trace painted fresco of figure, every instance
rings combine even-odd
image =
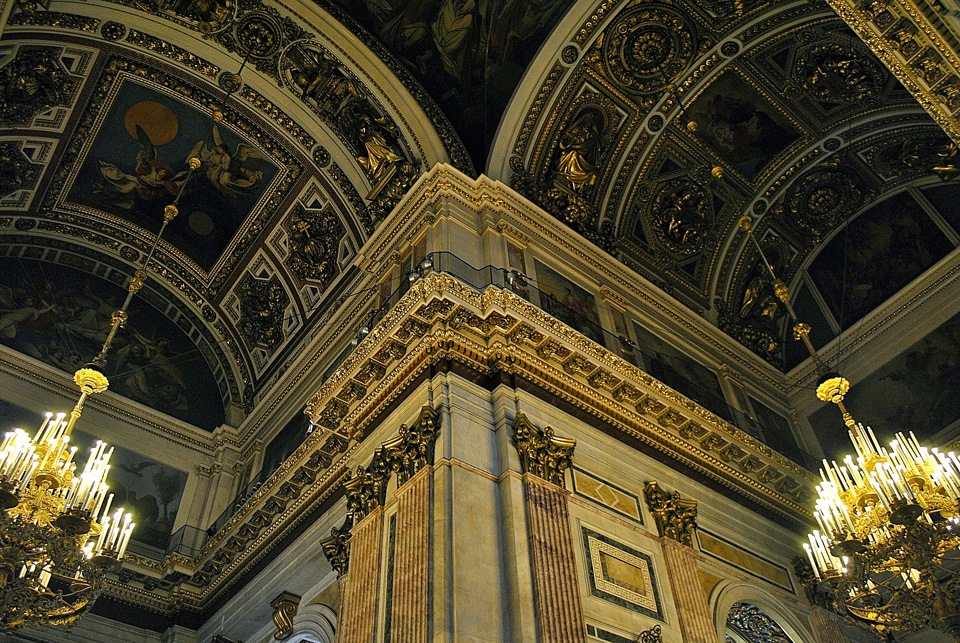
[[[263,179],[263,172],[259,169],[260,163],[264,159],[255,148],[243,143],[238,144],[235,150],[231,150],[222,137],[217,124],[212,125],[213,147],[208,147],[205,141],[197,142],[189,157],[198,157],[202,163],[202,168],[211,186],[226,196],[234,197],[241,193],[255,190]]]
[[[97,161],[98,168],[102,181],[94,187],[94,193],[101,195],[116,206],[125,209],[133,209],[137,199],[151,201],[165,194],[175,196],[180,190],[187,178],[187,171],[175,172],[170,165],[158,159],[155,147],[142,127],[137,123],[136,131],[140,149],[137,154],[134,173],[129,173],[106,161]]]

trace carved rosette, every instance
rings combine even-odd
[[[271,352],[283,339],[283,326],[284,312],[290,302],[277,274],[265,280],[256,278],[251,274],[247,273],[238,287],[236,293],[240,301],[240,317],[238,328],[249,344]]]
[[[332,527],[330,536],[320,541],[321,548],[325,556],[333,569],[337,572],[338,576],[344,575],[348,570],[350,550],[350,532],[349,521],[340,527]]]
[[[644,495],[648,508],[654,517],[660,536],[669,538],[689,547],[693,547],[693,542],[696,528],[697,510],[697,501],[681,499],[679,492],[670,493],[660,488],[657,482],[651,481],[644,486]]]
[[[849,170],[828,167],[815,169],[809,172],[791,186],[785,199],[785,207],[788,215],[802,228],[811,234],[817,242],[856,211],[863,204],[864,194],[859,178]]]
[[[695,254],[701,250],[708,231],[708,223],[710,215],[709,194],[701,185],[691,179],[681,179],[666,183],[660,187],[650,205],[650,214],[657,237],[661,243],[674,253],[684,255]]]
[[[518,413],[513,424],[513,441],[520,457],[523,472],[532,474],[560,487],[565,487],[565,470],[571,466],[576,443],[574,439],[556,437],[549,426],[542,430],[531,424],[523,413]]]
[[[649,95],[660,91],[674,79],[687,70],[695,55],[696,39],[692,26],[682,13],[669,7],[639,4],[622,12],[617,19],[603,34],[603,61],[606,74],[620,89],[635,95]]]
[[[862,101],[878,97],[881,90],[885,75],[877,63],[861,48],[833,43],[818,45],[805,50],[801,53],[795,66],[795,78],[809,96],[816,100],[831,103],[849,103]]]
[[[308,210],[298,203],[282,226],[287,231],[289,254],[285,263],[291,271],[301,281],[319,282],[321,289],[325,289],[339,272],[338,258],[339,244],[346,231],[334,208],[330,205],[320,211]]]

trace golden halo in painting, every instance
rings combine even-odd
[[[156,101],[142,101],[135,104],[128,109],[124,117],[124,125],[126,130],[134,140],[138,138],[136,127],[138,124],[149,138],[152,145],[162,145],[170,142],[178,134],[179,124],[177,118],[171,109]]]

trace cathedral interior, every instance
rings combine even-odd
[[[101,438],[114,446],[110,487],[138,523],[126,557],[88,613],[68,631],[54,626],[12,628],[10,641],[521,641],[816,642],[953,640],[934,630],[872,632],[821,604],[797,560],[811,528],[820,461],[853,452],[841,414],[814,392],[824,371],[839,372],[853,384],[845,403],[885,441],[899,431],[950,451],[960,441],[960,2],[944,0],[2,0],[0,22],[0,410],[6,427],[36,428],[43,412],[73,404],[73,373],[96,354],[133,273],[145,265],[147,277],[106,360],[111,389],[88,402],[73,439],[82,446]],[[180,211],[148,254],[170,203]],[[807,324],[811,353],[794,336],[797,321]]]

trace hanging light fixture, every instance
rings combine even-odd
[[[809,341],[810,325],[800,322],[789,301],[788,287],[775,276],[753,234],[749,215],[739,221],[756,247],[774,285],[775,292],[794,321],[794,338],[803,342],[823,375],[816,390],[819,400],[838,405],[856,454],[846,456],[841,464],[824,460],[814,515],[820,528],[810,533],[804,547],[817,584],[815,590],[827,597],[836,608],[883,635],[896,631],[916,631],[932,627],[960,639],[960,462],[956,454],[922,446],[912,432],[909,436],[898,433],[888,447],[881,446],[872,429],[857,422],[842,403],[850,388],[850,382],[836,373],[830,373]]]
[[[177,204],[190,177],[202,164],[196,156],[188,160],[189,172],[172,204],[165,206],[163,222],[143,262],[129,282],[127,295],[121,307],[112,314],[110,330],[98,355],[73,375],[81,394],[70,414],[49,414],[34,437],[18,428],[5,434],[0,445],[0,631],[33,625],[71,625],[86,613],[103,590],[107,573],[118,571],[134,528],[131,515],[118,508],[111,513],[112,498],[106,481],[112,449],[98,440],[80,471],[75,460],[78,447],[70,445],[70,438],[88,397],[107,390],[109,383],[103,372],[108,352],[119,328],[127,321],[127,307],[147,279],[147,269],[166,227],[178,214]]]

